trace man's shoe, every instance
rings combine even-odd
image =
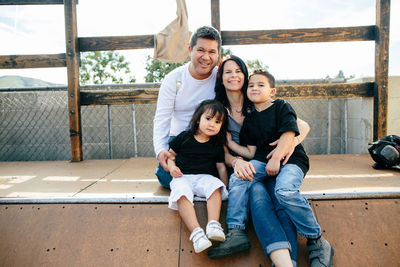
[[[321,236],[320,238],[316,239],[310,239],[307,241],[307,245],[309,252],[310,267],[329,267],[333,266],[333,260],[334,250],[333,248],[328,241]]]
[[[226,241],[211,249],[207,252],[208,257],[212,259],[216,259],[226,257],[249,249],[251,246],[247,236],[244,230],[238,229],[230,229],[227,235],[226,236]]]
[[[195,229],[194,229],[190,236],[190,240],[192,240],[195,253],[199,253],[212,246],[212,244],[206,236],[203,229],[199,227]]]

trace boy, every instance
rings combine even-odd
[[[309,168],[309,160],[301,144],[296,147],[287,164],[281,167],[281,161],[283,156],[293,142],[293,138],[299,134],[296,121],[297,117],[295,112],[285,100],[270,100],[276,94],[275,79],[271,74],[262,70],[256,70],[249,78],[247,97],[254,103],[255,109],[244,121],[240,134],[241,146],[229,140],[228,147],[245,158],[253,158],[252,162],[257,174],[255,179],[265,180],[276,175],[275,195],[295,225],[298,233],[308,239],[307,245],[310,253],[310,260],[311,266],[331,266],[334,252],[332,246],[322,236],[320,227],[307,200],[300,193],[299,189],[305,175]],[[276,148],[268,145],[279,138],[280,140]],[[267,159],[267,155],[275,148],[273,156]]]

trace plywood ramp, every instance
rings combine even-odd
[[[189,238],[189,232],[183,225],[177,213],[167,208],[167,204],[125,204],[0,204],[0,266],[258,266],[270,266],[251,226],[248,230],[252,245],[251,250],[226,259],[210,260],[205,253],[195,254]],[[354,199],[352,200],[312,200],[311,204],[322,227],[325,236],[333,245],[335,249],[334,266],[400,266],[400,229],[399,225],[400,211],[399,199]],[[308,266],[308,258],[304,239],[299,237],[299,251],[298,260],[299,266]],[[196,202],[196,210],[202,226],[206,225],[206,208],[204,202]],[[226,208],[225,201],[221,217],[224,223]]]

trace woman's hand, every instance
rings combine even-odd
[[[169,170],[172,177],[174,178],[178,178],[182,176],[183,174],[179,168],[180,167],[174,166],[172,166],[170,170]]]
[[[266,172],[268,175],[269,176],[274,176],[278,175],[280,168],[280,161],[273,158],[271,158],[268,162],[265,168]]]
[[[294,140],[290,148],[287,152],[283,157],[282,159],[285,160],[282,163],[282,165],[284,165],[286,164],[293,153],[296,146],[298,145],[296,141],[297,138],[294,138]],[[274,149],[267,155],[267,159],[271,159],[272,158],[275,151],[275,149]],[[269,144],[271,146],[277,146],[280,140],[280,139],[277,140]]]
[[[234,168],[234,172],[236,176],[236,177],[251,181],[253,180],[254,176],[253,176],[256,172],[251,162],[246,161],[242,159],[238,159],[235,164]]]

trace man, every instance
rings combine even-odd
[[[161,85],[158,97],[156,113],[154,118],[153,141],[155,152],[159,165],[156,170],[156,174],[162,186],[169,189],[172,178],[167,171],[167,158],[171,156],[169,152],[168,141],[187,128],[193,113],[197,105],[202,101],[206,99],[212,99],[216,96],[214,90],[217,71],[217,66],[221,44],[221,37],[218,31],[214,28],[210,26],[203,26],[196,30],[191,37],[189,46],[190,62],[174,70],[166,76]]]

